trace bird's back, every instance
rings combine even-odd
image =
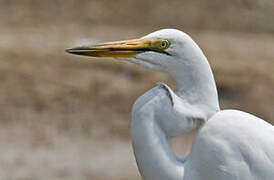
[[[216,179],[221,180],[238,180],[242,179],[257,180],[272,180],[274,177],[274,127],[265,121],[253,115],[239,111],[233,110],[225,110],[217,113],[199,130],[194,140],[190,155],[189,156],[190,167],[196,171],[196,173],[201,179],[208,180]]]

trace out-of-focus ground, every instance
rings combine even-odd
[[[0,179],[7,180],[51,180],[100,179],[140,179],[131,146],[129,131],[130,109],[136,98],[160,81],[166,82],[174,88],[174,83],[167,75],[142,68],[132,64],[108,59],[98,59],[74,56],[65,53],[64,49],[87,42],[116,40],[140,37],[158,29],[170,27],[180,29],[189,33],[205,52],[213,69],[219,90],[221,108],[233,108],[250,112],[274,124],[274,21],[274,4],[272,0],[261,0],[203,1],[172,1],[168,2],[161,0],[115,1],[99,0],[68,1],[0,0],[0,129]],[[172,141],[173,146],[177,153],[183,155],[188,151],[194,133]]]

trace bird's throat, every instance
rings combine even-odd
[[[177,85],[177,90],[176,94],[180,97],[185,101],[192,105],[201,109],[206,114],[208,118],[220,110],[216,85],[213,74],[211,70],[210,66],[206,58],[202,57],[199,61],[199,63],[194,63],[190,65],[186,65],[177,68],[179,69],[170,74],[176,83]]]

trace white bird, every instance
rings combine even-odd
[[[72,48],[66,51],[70,53],[98,57],[113,57],[135,63],[139,65],[171,75],[177,84],[178,89],[176,93],[166,85],[161,83],[138,98],[132,109],[131,132],[133,147],[139,171],[143,179],[148,180],[260,180],[274,180],[274,127],[265,121],[251,114],[236,110],[220,110],[215,82],[211,69],[206,57],[198,46],[186,33],[173,29],[162,29],[139,39],[105,43],[97,45]],[[189,132],[194,129],[198,129],[189,154],[183,158],[177,157],[170,147],[169,142],[170,138]]]

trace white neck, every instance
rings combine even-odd
[[[136,117],[132,117],[131,126],[131,133],[133,144],[134,151],[139,170],[144,180],[151,180],[172,179],[182,179],[184,174],[184,168],[183,163],[179,161],[169,145],[167,137],[154,118],[153,111],[149,114],[143,115]]]
[[[181,110],[179,115],[172,119],[173,114],[164,115],[168,113],[169,105],[165,102],[160,103],[153,101],[145,107],[143,106],[139,113],[133,113],[131,124],[131,133],[134,151],[139,170],[145,180],[151,180],[155,179],[159,180],[166,179],[187,179],[184,175],[187,167],[183,162],[178,159],[170,147],[168,141],[167,131],[163,131],[165,125],[164,123],[160,123],[159,118],[165,118],[162,122],[169,121],[166,126],[170,126],[173,120],[173,125],[180,130],[185,128],[177,125],[176,117],[179,117],[180,123],[183,121],[190,124],[195,124],[194,126],[190,126],[192,129],[197,128],[197,117],[199,120],[199,115],[195,112],[202,112],[205,116],[201,117],[205,121],[207,120],[219,110],[218,96],[215,81],[209,63],[201,50],[192,39],[189,38],[180,52],[178,56],[182,58],[168,68],[171,68],[165,71],[170,74],[176,82],[178,87],[177,95],[180,100],[182,99],[190,105],[184,111],[184,107],[180,106]],[[160,112],[155,111],[154,107],[161,107]],[[155,94],[153,95],[157,98],[160,98]]]
[[[187,179],[185,174],[185,165],[182,160],[178,159],[170,147],[168,140],[168,136],[161,126],[163,125],[159,119],[156,119],[155,112],[153,108],[154,104],[144,107],[144,113],[137,113],[139,114],[132,113],[131,129],[131,133],[134,151],[139,170],[144,180],[149,180],[178,179]],[[195,66],[193,69],[183,68],[177,73],[171,74],[171,75],[177,83],[178,87],[177,95],[181,98],[185,100],[194,107],[199,109],[206,114],[207,118],[209,118],[219,110],[218,100],[216,87],[212,73],[206,58],[204,63],[200,64],[200,71],[195,70]],[[189,114],[182,114],[182,122],[186,118],[190,120]],[[194,123],[187,121],[191,124],[200,124],[198,123]],[[186,71],[191,71],[191,73]]]
[[[183,52],[184,54],[184,59],[182,59],[180,64],[177,65],[175,70],[169,73],[173,78],[177,84],[178,89],[177,94],[183,99],[187,101],[191,104],[199,107],[202,111],[206,113],[208,118],[214,114],[220,109],[219,106],[218,95],[216,86],[213,74],[207,59],[204,55],[200,48],[194,43],[189,43],[192,47],[185,48]],[[188,48],[190,49],[188,52]]]

